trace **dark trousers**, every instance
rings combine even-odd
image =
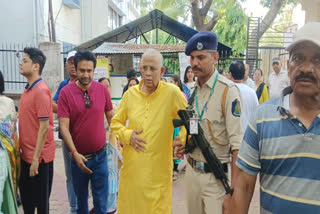
[[[37,208],[37,214],[49,214],[49,199],[51,191],[53,176],[53,161],[46,163],[42,161],[39,165],[38,171],[38,175],[31,177],[29,176],[31,164],[28,163],[21,159],[21,172],[19,188],[20,188],[21,198],[22,203],[24,212],[24,214],[35,214],[35,208]]]

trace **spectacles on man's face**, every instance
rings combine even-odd
[[[33,61],[28,60],[23,58],[20,62],[22,64],[26,64]]]
[[[86,108],[90,108],[91,107],[90,98],[88,94],[88,91],[84,91],[83,94],[84,99],[85,97],[85,106]]]

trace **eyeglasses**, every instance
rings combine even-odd
[[[84,99],[85,97],[85,106],[86,108],[90,108],[91,107],[90,98],[88,94],[88,91],[84,91],[83,94]]]
[[[25,60],[27,59],[23,59],[19,62],[22,64],[26,64],[30,62],[30,61]]]

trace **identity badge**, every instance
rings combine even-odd
[[[190,131],[189,129],[190,133],[191,134],[198,134],[198,119],[196,118],[190,118]]]

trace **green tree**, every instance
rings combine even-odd
[[[190,10],[190,6],[187,0],[141,0],[141,14],[143,15],[147,14],[150,10],[158,9],[165,13],[167,15],[175,19],[182,18],[184,22],[188,19],[188,14],[185,14],[185,12]]]
[[[279,13],[280,15],[281,10],[283,10],[285,6],[289,4],[294,5],[298,5],[296,4],[300,2],[300,0],[260,0],[260,3],[264,6],[269,8],[269,9],[268,13],[263,17],[261,28],[260,26],[259,37],[258,37],[260,40],[263,35],[268,29],[272,24],[276,18]]]
[[[213,29],[212,25],[215,26],[214,30],[219,37],[220,41],[232,47],[239,52],[243,52],[246,46],[246,30],[247,16],[245,15],[241,6],[236,0],[214,0],[216,1],[208,0],[209,1],[203,0],[198,1],[192,0],[187,1],[185,0],[142,0],[141,3],[142,13],[146,14],[148,12],[153,9],[158,9],[162,11],[167,15],[173,18],[181,21],[185,24],[194,27],[198,30],[206,30],[210,31]],[[164,36],[159,33],[159,41],[163,40]],[[199,14],[198,16],[193,15],[193,13]],[[155,34],[153,34],[153,41],[155,37]],[[201,6],[202,7],[197,9],[195,8]],[[171,39],[170,44],[174,41]],[[197,10],[199,12],[191,12]]]
[[[247,25],[247,17],[243,11],[242,7],[238,2],[234,3],[233,1],[229,1],[224,3],[224,5],[217,9],[218,16],[219,18],[214,28],[214,32],[218,35],[219,41],[230,46],[239,53],[243,53],[246,47]]]

